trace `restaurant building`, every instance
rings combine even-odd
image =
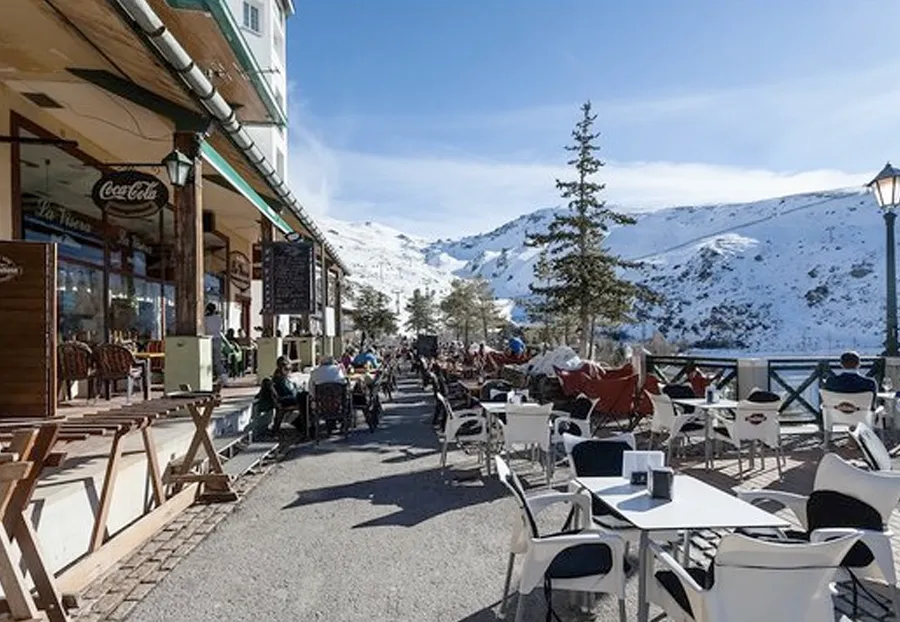
[[[290,0],[81,0],[74,2],[43,0],[9,0],[0,25],[0,240],[56,242],[56,341],[157,344],[165,353],[166,386],[209,384],[209,339],[204,336],[204,309],[211,302],[221,311],[225,326],[260,341],[260,371],[266,374],[284,345],[275,336],[293,333],[299,337],[298,356],[308,365],[317,353],[341,350],[340,292],[345,266],[286,184],[285,20],[294,12]],[[264,313],[260,244],[288,239],[313,246],[312,280],[313,306],[293,317]],[[162,205],[97,200],[97,181],[117,171],[119,179],[138,179],[131,189],[108,186],[108,192],[134,192],[148,175],[162,182],[158,192],[169,197]]]

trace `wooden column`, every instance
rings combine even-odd
[[[204,293],[203,281],[204,265],[204,246],[202,222],[202,161],[199,155],[200,137],[194,132],[176,132],[173,146],[193,161],[194,167],[189,180],[182,188],[174,187],[174,271],[176,295],[175,306],[176,336],[198,336],[204,334],[203,309]]]
[[[263,313],[262,318],[263,337],[275,337],[276,326],[275,315],[268,313]],[[261,242],[265,244],[273,241],[274,232],[272,222],[264,217],[260,222],[261,234]]]
[[[321,355],[324,356],[326,349],[326,315],[328,280],[327,257],[324,241],[320,246],[321,260],[321,291],[320,293],[322,302],[320,319]]]
[[[343,336],[342,321],[342,302],[343,276],[342,272],[338,271],[335,277],[335,334],[338,338]]]

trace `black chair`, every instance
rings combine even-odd
[[[668,384],[663,387],[662,392],[674,400],[677,399],[689,399],[696,398],[693,388],[687,384]],[[694,407],[690,406],[679,406],[685,414],[690,414],[695,412]]]

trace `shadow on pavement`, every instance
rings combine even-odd
[[[356,499],[368,501],[375,505],[399,507],[396,512],[354,525],[353,528],[384,526],[399,526],[412,527],[446,512],[493,501],[507,495],[506,490],[497,479],[486,479],[481,486],[453,486],[446,480],[450,472],[442,472],[438,467],[428,470],[399,474],[337,486],[298,492],[297,499],[282,508],[286,510],[344,499]]]

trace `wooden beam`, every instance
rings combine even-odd
[[[203,315],[204,290],[203,285],[204,266],[202,216],[202,161],[199,155],[200,139],[195,133],[175,132],[174,147],[194,162],[193,173],[185,186],[174,189],[174,251],[176,336],[198,336],[204,334]]]
[[[88,587],[92,582],[103,575],[123,559],[138,549],[172,520],[193,504],[199,488],[198,483],[189,486],[121,532],[97,550],[78,561],[58,577],[57,585],[61,592],[78,594]]]

